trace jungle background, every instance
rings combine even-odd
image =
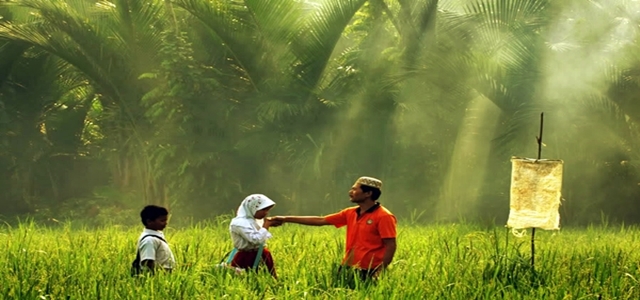
[[[204,220],[232,212],[247,194],[264,193],[277,202],[276,214],[327,214],[348,206],[347,190],[359,176],[375,176],[384,182],[381,202],[397,215],[417,222],[465,221],[505,224],[509,212],[510,156],[536,157],[540,112],[545,112],[542,158],[564,160],[562,225],[579,225],[606,220],[629,223],[640,222],[640,148],[640,40],[640,0],[192,0],[17,0],[0,2],[0,199],[2,219],[29,216],[41,220],[86,219],[96,223],[136,221],[140,207],[152,203],[170,207],[173,221],[185,218]]]

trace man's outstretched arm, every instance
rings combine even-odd
[[[277,216],[272,218],[283,223],[294,223],[304,225],[316,226],[320,226],[331,225],[324,217],[314,216]]]

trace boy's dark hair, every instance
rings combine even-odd
[[[372,200],[378,200],[381,195],[381,190],[377,188],[361,184],[360,186],[361,190],[365,193],[370,192],[372,192],[371,197]]]
[[[140,213],[141,220],[143,224],[143,225],[147,226],[146,221],[149,220],[154,220],[158,218],[163,216],[167,216],[169,214],[167,209],[163,207],[154,205],[149,205],[144,207]]]

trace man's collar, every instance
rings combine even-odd
[[[370,213],[374,211],[380,207],[380,203],[378,202],[376,202],[373,206],[366,210],[364,213]],[[361,208],[359,207],[357,207],[356,210],[357,215],[360,216],[360,212]]]

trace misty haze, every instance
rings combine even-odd
[[[6,247],[0,257],[1,299],[290,299],[310,298],[431,299],[639,299],[640,183],[640,0],[28,0],[0,0],[0,175],[0,244]],[[367,198],[397,217],[397,250],[389,266],[386,255],[374,284],[345,288],[333,281],[350,254],[344,228],[300,226],[322,219],[299,219],[295,216],[327,216],[353,206],[368,195],[367,183],[382,191],[379,199]],[[535,232],[528,228],[505,228],[510,212],[513,157],[563,161],[557,184],[559,225]],[[274,204],[255,217],[260,228],[270,230],[268,248],[278,270],[236,276],[221,267],[234,248],[232,219],[241,215],[244,198],[256,194],[266,195]],[[137,281],[128,275],[141,229],[166,232],[167,260],[175,259],[171,274]],[[153,212],[147,217],[141,212],[148,204],[167,209],[168,214]],[[391,237],[381,233],[386,248]]]

